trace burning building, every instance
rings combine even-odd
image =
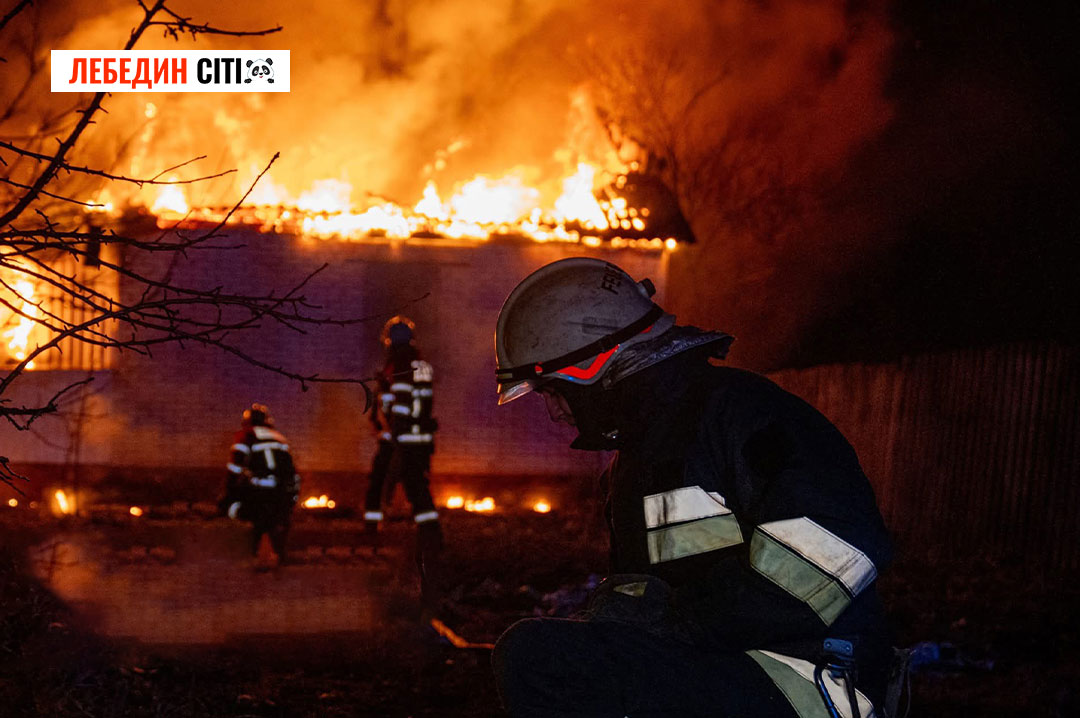
[[[133,240],[119,247],[110,240],[69,253],[38,254],[43,271],[5,252],[0,360],[22,378],[6,395],[28,405],[43,405],[64,388],[92,376],[92,384],[64,395],[58,410],[5,440],[5,453],[21,466],[67,467],[91,483],[106,476],[154,474],[190,488],[216,479],[225,441],[239,411],[254,399],[269,402],[294,439],[300,464],[308,475],[332,474],[354,484],[365,473],[372,444],[363,419],[364,393],[357,385],[315,383],[308,392],[279,376],[258,373],[238,358],[203,350],[198,340],[174,345],[128,341],[129,323],[83,321],[79,311],[109,312],[136,296],[182,287],[263,296],[288,289],[321,265],[329,267],[303,291],[306,305],[370,320],[298,335],[266,327],[244,334],[239,351],[267,367],[294,369],[305,376],[370,378],[379,362],[375,331],[387,315],[405,311],[417,321],[421,346],[436,368],[440,433],[435,472],[455,475],[584,471],[553,434],[526,441],[515,427],[532,421],[520,408],[494,422],[487,411],[493,372],[489,338],[499,304],[519,276],[552,259],[583,253],[610,258],[664,288],[670,255],[693,237],[675,196],[650,166],[650,158],[597,114],[590,93],[566,60],[544,66],[559,41],[538,44],[567,9],[488,8],[455,33],[411,9],[385,5],[347,19],[374,44],[360,53],[343,46],[327,57],[301,38],[317,14],[326,23],[342,20],[330,7],[299,15],[282,5],[296,59],[296,89],[285,102],[253,92],[232,97],[119,95],[109,99],[110,124],[84,128],[77,166],[108,165],[108,174],[63,176],[55,183],[64,221],[90,233],[119,231]],[[115,46],[117,31],[138,24],[140,9],[121,5],[58,14],[33,7],[26,16],[56,47]],[[9,176],[29,187],[37,168],[39,136],[59,98],[42,93],[43,106],[16,104],[7,124],[33,133],[31,142]],[[187,253],[159,252],[161,237],[185,238],[220,225],[218,236]],[[190,172],[189,160],[208,151],[233,167]],[[31,87],[42,47],[16,51]],[[274,146],[285,142],[281,159],[266,165]],[[270,47],[271,38],[254,36],[251,47]],[[573,16],[573,27],[583,29],[588,18]],[[445,95],[450,88],[472,108]],[[481,48],[472,39],[490,29]],[[161,41],[146,36],[147,49]]]
[[[418,322],[420,346],[435,366],[440,436],[434,472],[442,475],[589,472],[554,427],[520,432],[537,417],[526,404],[491,413],[491,328],[500,302],[518,278],[551,259],[579,254],[611,258],[636,276],[652,276],[666,306],[690,323],[725,329],[738,337],[732,362],[764,370],[829,362],[892,361],[907,353],[1066,332],[1052,326],[1077,307],[1060,240],[1039,239],[1036,251],[1006,235],[1052,225],[1036,216],[1061,217],[1070,184],[1041,177],[1042,163],[1068,156],[1058,116],[1020,90],[1036,86],[1020,63],[964,82],[924,64],[923,42],[938,39],[929,56],[944,65],[951,38],[932,33],[934,9],[895,11],[884,4],[692,2],[673,13],[668,3],[466,3],[448,0],[418,5],[382,1],[362,8],[265,3],[259,10],[281,33],[199,39],[212,47],[292,48],[292,93],[276,95],[118,95],[107,99],[108,119],[86,129],[73,165],[178,184],[126,183],[67,172],[49,190],[85,203],[75,212],[87,226],[118,227],[148,241],[174,230],[188,236],[224,222],[215,251],[193,250],[177,263],[148,252],[114,255],[110,244],[48,259],[58,272],[107,300],[133,290],[94,263],[136,268],[179,285],[260,294],[292,287],[324,263],[329,266],[303,291],[311,305],[371,320],[301,333],[263,328],[245,335],[241,346],[272,367],[292,366],[305,375],[365,377],[378,365],[377,326],[390,314],[404,312]],[[67,340],[25,365],[20,393],[39,402],[92,372],[92,391],[65,396],[61,412],[35,422],[35,433],[4,431],[4,454],[21,464],[91,466],[98,477],[131,467],[195,494],[204,490],[225,455],[226,437],[240,410],[254,399],[269,402],[295,442],[300,467],[342,483],[311,490],[341,500],[344,485],[362,478],[373,443],[362,420],[363,391],[344,383],[311,384],[310,390],[193,343],[153,346],[153,361],[133,352]],[[19,273],[5,253],[0,318],[0,362],[13,369],[51,338],[44,317],[78,325],[80,306],[66,301],[61,287]],[[27,85],[3,89],[14,109],[2,120],[6,138],[0,156],[12,160],[13,146],[43,152],[68,115],[65,100],[42,89],[43,48],[11,46],[5,67]],[[120,47],[143,11],[117,1],[85,8],[36,3],[22,18],[55,47]],[[190,10],[224,25],[250,26],[245,10],[197,3]],[[7,170],[13,197],[37,165],[25,154]],[[147,36],[139,47],[174,49],[173,39]],[[1016,186],[1044,200],[1012,203]],[[1045,236],[1072,237],[1054,225]]]
[[[315,267],[329,265],[304,291],[308,303],[369,320],[348,327],[318,326],[303,334],[267,326],[244,336],[242,347],[267,365],[328,377],[370,378],[382,365],[378,332],[385,318],[400,311],[416,320],[419,346],[436,370],[436,414],[441,425],[433,472],[454,477],[501,474],[579,474],[592,469],[565,450],[565,438],[554,431],[537,435],[527,429],[536,422],[541,407],[515,406],[508,415],[494,416],[494,361],[490,348],[492,327],[502,300],[521,275],[556,258],[584,253],[609,258],[664,287],[670,253],[677,250],[675,237],[634,237],[634,227],[623,233],[533,221],[536,210],[512,221],[465,223],[460,211],[448,211],[443,219],[379,205],[381,222],[370,225],[372,210],[358,212],[326,205],[319,211],[288,205],[240,206],[221,241],[231,248],[196,253],[187,261],[164,267],[156,257],[142,257],[127,265],[146,275],[168,270],[173,283],[183,286],[229,286],[233,292],[258,294],[301,279]],[[41,399],[90,373],[93,388],[69,400],[58,414],[38,419],[35,432],[13,433],[4,450],[22,465],[82,465],[83,480],[94,485],[106,477],[163,476],[192,498],[216,491],[230,433],[242,409],[255,400],[267,402],[292,438],[304,476],[339,497],[357,496],[375,447],[365,416],[365,393],[358,385],[313,383],[307,392],[296,382],[196,344],[153,348],[153,357],[107,348],[81,355],[58,347],[27,365],[21,389]],[[6,320],[4,355],[11,366],[24,359],[26,350],[49,341],[49,328],[33,321],[35,312],[56,313],[40,285],[11,283],[14,309]],[[166,205],[163,199],[146,217],[148,235],[168,226],[193,231],[221,220],[221,210]],[[645,229],[649,209],[628,207],[618,198],[599,202],[587,191],[600,222],[621,223],[620,213]],[[498,207],[490,199],[479,206],[490,211]],[[160,196],[178,198],[169,186]]]

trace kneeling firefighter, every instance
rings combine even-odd
[[[869,484],[848,441],[818,411],[760,375],[716,365],[734,339],[725,333],[683,326],[652,301],[652,282],[636,282],[617,266],[587,257],[549,263],[523,280],[507,298],[499,316],[495,337],[499,404],[532,392],[543,397],[551,418],[577,428],[576,449],[617,451],[607,471],[611,574],[597,590],[583,620],[532,618],[515,623],[498,641],[493,658],[500,693],[512,716],[694,716],[866,718],[885,692],[892,642],[875,589],[875,578],[890,559],[891,544]]]
[[[256,403],[242,414],[241,428],[235,435],[227,468],[226,493],[220,504],[230,518],[252,522],[252,553],[257,556],[259,569],[281,564],[285,557],[287,537],[292,511],[298,497],[301,479],[295,468],[286,437],[274,428],[274,423],[267,406]]]

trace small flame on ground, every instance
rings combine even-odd
[[[130,514],[135,517],[139,517],[143,515],[144,512],[143,509],[137,506],[132,506],[129,510]]]
[[[495,511],[495,503],[493,497],[486,497],[478,501],[467,501],[465,505],[466,511],[473,512],[479,512],[483,513]]]
[[[16,508],[18,506],[18,502],[17,499],[12,498],[7,501],[7,505],[12,508]]]
[[[470,499],[467,500],[461,496],[455,495],[450,497],[446,500],[445,505],[448,509],[459,509],[464,508],[466,511],[483,513],[495,511],[495,503],[493,498],[489,496],[478,500]]]
[[[306,499],[302,504],[304,508],[312,509],[319,508],[325,508],[332,509],[336,507],[336,502],[324,494],[317,497],[312,496]]]
[[[547,513],[551,511],[551,505],[544,500],[540,500],[533,505],[533,510],[538,513]]]
[[[61,489],[59,489],[55,492],[54,496],[61,514],[68,515],[73,514],[75,507],[74,496],[69,498],[65,492]]]

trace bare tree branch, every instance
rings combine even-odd
[[[7,13],[0,21],[0,32],[2,32],[6,25],[27,7],[30,5],[32,0],[21,0],[18,4]]]
[[[102,177],[108,179],[133,183],[140,186],[145,185],[164,185],[189,184],[218,178],[236,172],[234,168],[217,173],[184,180],[175,180],[163,181],[156,178],[199,160],[205,159],[207,155],[202,155],[161,171],[153,177],[148,179],[133,178],[121,175],[114,174],[91,168],[73,165],[65,162],[61,163],[60,168],[67,171],[88,175]],[[42,161],[51,161],[53,156],[21,148],[8,142],[0,140],[0,148],[7,149],[23,156]]]
[[[189,251],[236,248],[213,241],[225,236],[224,228],[280,155],[274,155],[240,198],[213,227],[195,233],[182,229],[183,221],[153,237],[133,236],[108,226],[113,220],[94,202],[78,199],[82,191],[72,184],[77,178],[138,186],[191,184],[216,179],[236,171],[232,169],[189,179],[161,180],[164,176],[205,157],[199,156],[146,178],[80,164],[68,159],[104,108],[106,93],[95,93],[67,124],[64,114],[49,117],[25,138],[0,140],[0,187],[14,188],[0,216],[0,332],[23,331],[24,342],[8,371],[0,376],[0,416],[16,429],[27,430],[41,416],[56,413],[62,399],[86,387],[91,377],[65,385],[46,402],[13,401],[13,390],[31,367],[80,346],[119,353],[129,352],[150,357],[158,345],[191,343],[225,352],[252,365],[297,381],[305,391],[312,383],[349,383],[363,387],[366,409],[372,399],[367,377],[332,377],[278,365],[244,349],[243,340],[251,331],[273,326],[302,334],[318,326],[344,327],[374,320],[377,316],[334,316],[307,298],[306,288],[328,265],[320,266],[284,290],[249,295],[220,287],[187,286],[172,280],[172,268],[186,259]],[[150,27],[160,26],[172,37],[203,35],[260,36],[279,31],[280,27],[258,30],[223,30],[178,14],[161,1],[136,0],[143,13],[123,48],[130,51]],[[8,459],[0,456],[0,482],[13,486],[26,479],[12,468]],[[0,21],[0,31],[31,2],[23,0]],[[138,261],[158,254],[169,260],[164,276],[157,276],[161,263]],[[28,342],[29,331],[37,332],[35,342]],[[31,74],[41,69],[30,63]]]
[[[182,16],[164,6],[164,3],[160,3],[164,13],[172,17],[174,21],[155,21],[149,24],[165,27],[167,32],[175,38],[180,34],[190,34],[194,37],[200,34],[214,34],[236,36],[263,36],[278,32],[282,30],[281,26],[262,30],[250,31],[224,30],[206,24],[192,23],[190,18]],[[143,2],[139,0],[139,4],[147,9]]]

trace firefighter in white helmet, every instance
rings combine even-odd
[[[227,468],[226,493],[219,506],[230,518],[252,522],[252,552],[256,557],[256,568],[267,569],[279,565],[284,561],[291,514],[298,497],[301,479],[294,465],[287,438],[276,429],[268,408],[263,404],[256,403],[242,413],[241,428],[235,435]]]
[[[442,546],[442,537],[437,513],[430,491],[428,479],[437,423],[433,416],[433,367],[422,359],[415,340],[416,326],[408,317],[396,316],[386,322],[381,333],[381,342],[385,355],[385,365],[377,376],[378,396],[369,416],[379,441],[370,473],[365,503],[364,519],[369,533],[374,533],[384,517],[383,502],[389,492],[386,484],[394,458],[398,460],[399,477],[411,506],[417,530],[416,558],[425,590],[432,590],[430,578]]]
[[[890,558],[890,542],[871,489],[848,442],[819,412],[758,374],[716,366],[733,340],[728,334],[679,325],[653,301],[650,281],[636,282],[617,266],[588,257],[549,263],[520,282],[502,306],[495,337],[500,404],[531,392],[542,394],[552,418],[577,428],[577,448],[618,451],[608,470],[611,573],[596,592],[584,620],[533,618],[516,623],[499,639],[493,658],[501,696],[514,718],[573,716],[869,716],[884,691],[892,645],[873,581]]]

